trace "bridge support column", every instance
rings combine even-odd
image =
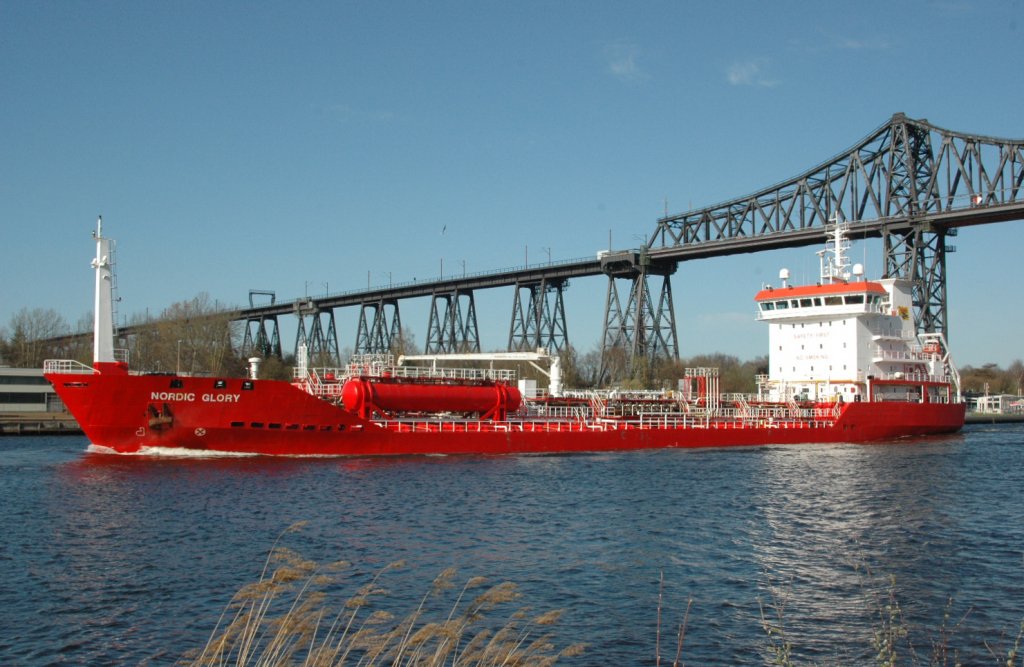
[[[600,383],[612,382],[644,373],[660,361],[677,361],[679,356],[670,278],[677,268],[675,263],[656,264],[650,260],[644,247],[639,253],[631,252],[608,255],[602,258],[602,267],[609,277],[602,342],[602,357],[599,378]],[[616,282],[617,277],[631,279],[631,288],[626,306],[622,309]],[[648,279],[650,275],[662,275],[662,286],[656,298],[651,293]]]
[[[918,332],[941,333],[948,339],[949,329],[946,290],[946,254],[955,251],[955,247],[946,245],[946,232],[942,230],[931,230],[922,225],[915,225],[912,229],[898,232],[886,230],[883,236],[886,272],[889,277],[902,278],[912,281],[912,293],[915,327]]]
[[[439,293],[435,292],[432,296],[425,353],[430,354],[468,352],[480,352],[480,347],[474,297],[472,290],[463,290],[455,289],[450,292]],[[466,309],[463,315],[463,303]]]
[[[542,347],[550,353],[561,352],[568,343],[563,294],[569,282],[565,279],[542,279],[538,282],[516,284],[508,345],[508,351],[532,351]],[[522,296],[524,290],[528,290],[529,296],[525,306]]]
[[[908,121],[905,117],[894,117],[890,139],[890,151],[893,157],[887,187],[888,216],[904,215],[911,225],[900,230],[883,229],[886,275],[911,280],[915,328],[919,332],[939,332],[948,337],[945,262],[945,254],[956,250],[945,243],[946,231],[918,221],[918,217],[939,211],[941,197],[938,179],[933,178],[937,167],[929,130]],[[968,156],[968,165],[973,160]],[[955,235],[955,228],[949,231]]]
[[[251,318],[247,320],[241,351],[244,357],[256,355],[266,358],[272,356],[282,358],[278,321],[276,315]]]
[[[247,318],[241,352],[245,357],[256,355],[266,358],[272,356],[282,359],[282,354],[278,321],[276,315],[261,315]],[[251,309],[256,307],[256,300],[260,297],[265,297],[269,299],[269,305],[273,305],[276,300],[276,293],[272,291],[260,290],[249,290],[249,302]]]
[[[400,345],[401,337],[401,321],[397,299],[382,299],[375,302],[361,304],[355,349],[356,354],[395,352],[395,346]]]
[[[305,344],[307,349],[307,358],[311,364],[319,366],[340,366],[340,360],[333,308],[320,309],[312,299],[307,299],[296,303],[295,312],[298,319],[298,327],[295,346],[295,354],[297,358],[299,346]],[[311,317],[310,333],[307,337],[305,323],[307,316]],[[327,319],[327,331],[324,333],[323,320]]]

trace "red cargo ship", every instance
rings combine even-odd
[[[258,378],[258,359],[252,359],[249,378],[141,374],[129,370],[126,355],[113,348],[110,240],[103,237],[101,222],[97,230],[94,364],[90,367],[71,360],[47,360],[44,372],[95,448],[121,453],[232,454],[304,456],[543,453],[682,447],[715,447],[834,442],[858,442],[954,432],[962,427],[965,413],[958,376],[941,334],[914,333],[910,282],[898,279],[866,281],[861,265],[849,266],[845,225],[837,223],[828,248],[821,252],[821,282],[806,286],[789,286],[787,270],[780,271],[781,287],[764,287],[757,295],[758,318],[769,323],[770,374],[758,377],[757,395],[720,394],[717,369],[688,369],[672,391],[570,391],[561,386],[559,359],[544,352],[406,357],[395,362],[391,355],[361,355],[341,369],[310,369],[301,350],[293,382]],[[550,387],[542,392],[510,371],[492,368],[495,361],[528,361],[550,377]],[[491,368],[458,369],[441,364],[469,360],[491,360]]]

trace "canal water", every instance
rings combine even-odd
[[[766,664],[788,645],[795,663],[873,664],[878,632],[894,637],[902,664],[927,664],[936,648],[957,652],[964,664],[999,664],[1018,637],[1024,616],[1024,425],[969,426],[957,436],[866,445],[771,446],[732,450],[677,450],[562,456],[430,457],[387,459],[159,459],[91,454],[83,437],[0,437],[0,664],[170,664],[206,642],[228,600],[240,587],[258,577],[269,548],[288,526],[306,520],[301,530],[284,534],[281,542],[319,563],[343,559],[353,564],[337,587],[341,602],[386,565],[402,559],[404,566],[382,574],[379,584],[389,592],[373,604],[400,617],[413,610],[440,572],[454,566],[460,581],[479,576],[515,583],[522,597],[514,603],[534,610],[565,609],[552,631],[557,646],[586,643],[585,652],[558,660],[567,665],[653,665],[659,645],[664,665],[676,658],[678,629],[686,619],[681,658],[688,664]]]

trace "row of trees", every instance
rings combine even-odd
[[[980,367],[965,366],[960,371],[963,390],[972,393],[1009,394],[1022,395],[1022,383],[1024,383],[1024,362],[1015,359],[1008,368],[1004,369],[993,363],[986,364]]]
[[[136,333],[114,347],[128,347],[132,367],[137,370],[152,372],[178,371],[194,374],[239,375],[243,373],[245,362],[236,351],[240,348],[240,326],[232,321],[221,306],[204,293],[190,300],[173,304],[156,317],[145,315],[133,317],[128,324],[136,329]],[[92,314],[84,316],[73,329],[54,309],[22,309],[13,315],[8,328],[0,328],[0,365],[40,369],[44,360],[52,358],[73,359],[87,364],[92,362]]]
[[[243,328],[224,313],[224,307],[203,293],[190,300],[173,304],[156,317],[134,316],[129,323],[138,332],[126,340],[133,369],[151,372],[183,372],[193,374],[240,375],[244,373],[246,363],[240,352]],[[719,369],[722,391],[751,393],[756,390],[755,375],[767,373],[767,358],[761,357],[747,362],[725,354],[699,355],[688,359],[651,363],[641,360],[630,365],[624,350],[614,350],[603,360],[598,346],[582,354],[570,346],[561,353],[565,386],[584,388],[599,386],[603,375],[614,383],[629,388],[672,388],[686,367],[714,367]],[[91,330],[92,315],[85,316],[72,327],[54,309],[23,309],[13,315],[8,326],[0,329],[0,365],[37,368],[48,358],[74,359],[90,364],[92,353],[91,336],[81,334]],[[1024,377],[1024,363],[1017,359],[1006,370],[993,363],[960,369],[965,392],[1021,394]],[[294,359],[268,360],[264,367],[264,375],[291,378],[290,367]],[[415,354],[421,352],[411,331],[403,330],[394,354]],[[538,372],[526,363],[519,368],[521,376],[544,381]],[[321,360],[311,360],[315,365],[323,365]]]
[[[8,328],[0,328],[0,365],[27,368],[40,368],[46,358],[68,358],[88,362],[91,358],[91,340],[78,336],[73,336],[72,329],[61,315],[52,309],[37,308],[33,309],[23,308],[12,316]],[[78,323],[79,330],[89,330],[91,323]]]

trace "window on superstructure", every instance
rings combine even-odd
[[[774,309],[774,303],[772,302],[763,302],[761,305],[762,310],[765,311],[770,311]]]
[[[803,307],[812,307],[813,304],[812,299],[808,298],[806,299],[801,299],[800,302],[800,306]]]
[[[815,306],[820,306],[822,305],[822,301],[820,297],[815,297],[813,301]]]
[[[827,296],[824,301],[826,306],[842,305],[842,297],[838,296]]]
[[[845,298],[845,303],[849,305],[856,304],[864,304],[864,295],[860,295],[847,295]]]
[[[776,309],[783,310],[788,308],[788,302],[786,301],[779,301],[775,303],[775,305]]]

